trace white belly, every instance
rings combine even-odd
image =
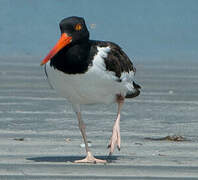
[[[99,68],[92,67],[84,74],[75,74],[73,75],[64,73],[52,67],[51,67],[48,62],[46,65],[46,69],[50,83],[57,92],[63,97],[67,98],[71,103],[76,104],[87,104],[104,103],[106,104],[115,102],[116,93],[117,94],[121,94],[125,95],[127,91],[127,89],[124,83],[122,83],[115,81],[115,76],[111,73],[105,71]]]

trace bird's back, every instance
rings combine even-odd
[[[109,49],[107,54],[108,55],[103,57],[103,62],[101,63],[104,63],[106,73],[107,72],[111,72],[114,76],[114,80],[115,78],[117,82],[124,83],[127,87],[128,85],[128,91],[125,96],[127,98],[132,98],[137,96],[141,93],[140,92],[141,87],[137,84],[134,81],[134,77],[136,72],[136,68],[134,66],[132,62],[123,50],[116,44],[112,42],[108,41],[91,41],[91,52],[94,52],[94,54],[100,53],[99,50],[101,48],[105,48]],[[92,61],[94,60],[93,55],[93,53],[90,53]]]

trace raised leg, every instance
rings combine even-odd
[[[120,128],[120,114],[122,106],[124,102],[124,97],[123,97],[120,95],[118,95],[117,98],[118,108],[117,117],[113,127],[112,134],[111,139],[110,137],[110,142],[108,146],[108,148],[110,148],[109,156],[110,154],[111,156],[114,151],[116,144],[119,151],[120,149],[121,143]]]
[[[85,129],[85,125],[81,117],[81,113],[80,112],[76,112],[78,120],[79,126],[79,128],[81,132],[85,145],[85,147],[87,155],[84,159],[80,160],[73,161],[76,163],[106,163],[106,160],[104,160],[98,159],[94,157],[89,149],[88,145],[87,140]]]

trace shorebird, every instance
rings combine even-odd
[[[117,44],[107,41],[98,41],[89,39],[89,32],[86,26],[84,19],[81,17],[72,16],[64,19],[59,23],[61,33],[61,37],[56,44],[44,59],[42,60],[41,65],[44,65],[46,75],[51,85],[62,97],[67,99],[72,105],[73,109],[77,116],[79,127],[85,144],[86,156],[84,159],[74,161],[77,163],[105,163],[107,160],[98,159],[93,156],[88,146],[86,133],[85,130],[85,125],[82,119],[80,106],[86,104],[98,104],[102,103],[104,104],[117,103],[118,105],[117,117],[114,123],[111,138],[108,146],[110,150],[109,155],[113,153],[116,146],[120,150],[121,139],[120,134],[120,114],[125,98],[134,98],[140,94],[140,86],[134,82],[134,77],[136,70],[129,58]]]

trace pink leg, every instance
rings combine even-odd
[[[77,112],[77,116],[79,124],[79,126],[82,136],[84,140],[86,151],[87,155],[84,159],[80,160],[73,161],[76,163],[106,163],[106,160],[97,159],[94,157],[89,149],[88,145],[87,140],[85,129],[85,125],[83,121],[82,122],[81,113],[79,112]]]
[[[109,145],[108,144],[108,148],[110,148],[110,152],[109,155],[111,155],[114,151],[115,146],[116,144],[119,151],[120,149],[121,142],[120,129],[120,114],[122,106],[124,102],[124,97],[123,97],[120,95],[117,96],[118,110],[117,117],[113,127],[112,134]]]

